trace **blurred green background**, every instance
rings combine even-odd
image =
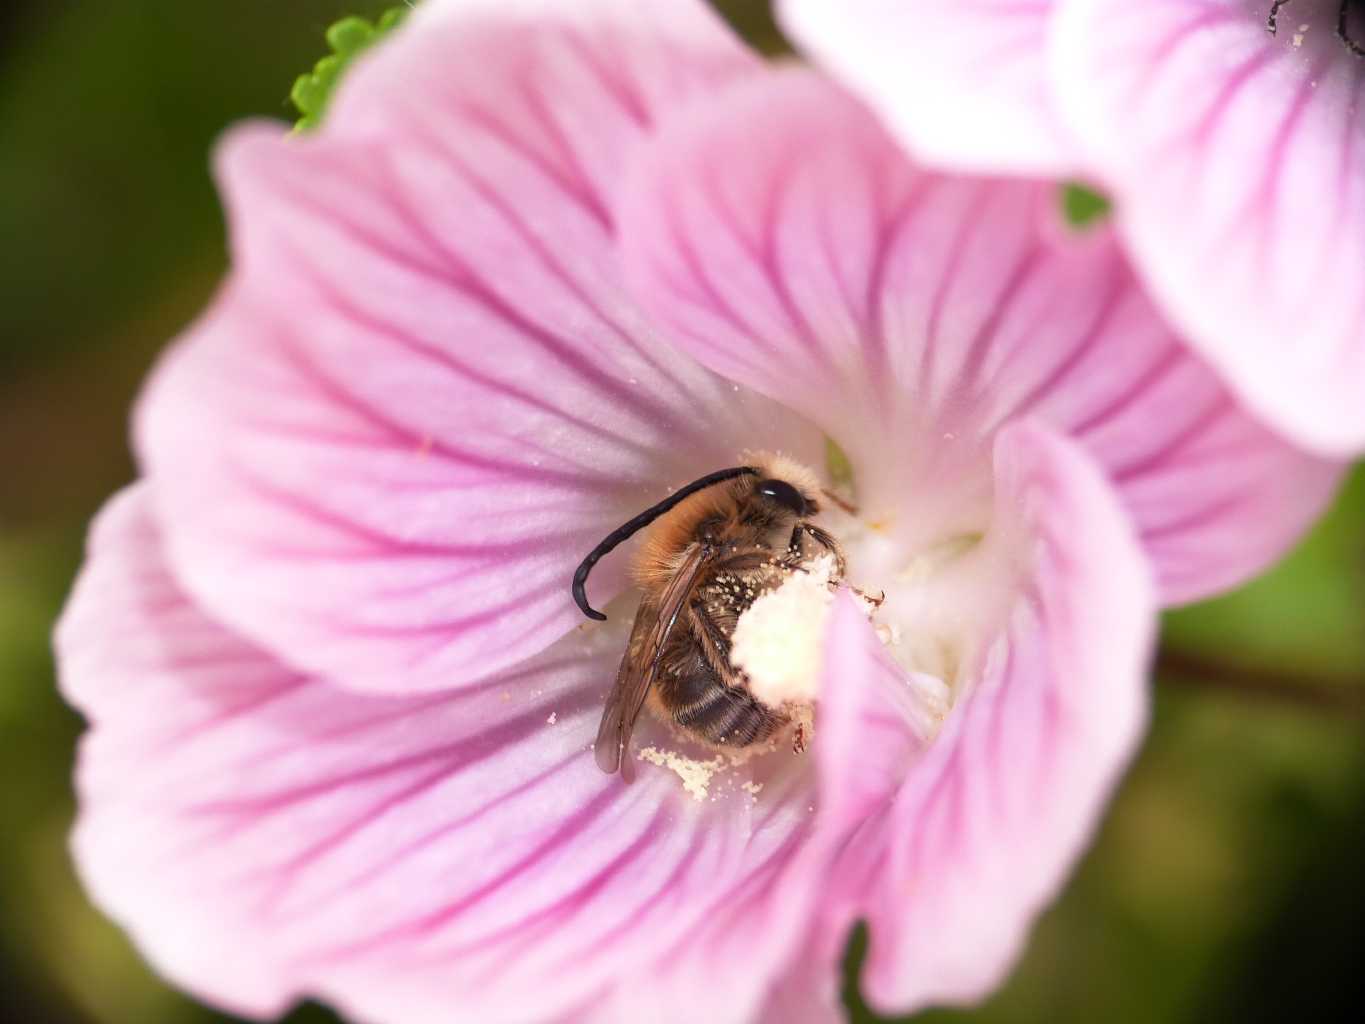
[[[344,14],[378,15],[383,4],[341,0],[114,0],[12,0],[0,8],[0,636],[0,787],[6,828],[0,854],[0,1018],[27,1022],[177,1024],[226,1020],[164,987],[116,931],[88,905],[72,874],[63,844],[74,811],[68,775],[80,721],[55,696],[47,635],[79,560],[85,524],[103,499],[132,475],[125,437],[128,407],[153,357],[204,304],[224,267],[223,230],[207,171],[208,149],[220,128],[245,115],[288,117],[292,79],[324,53],[324,28]],[[1168,618],[1153,731],[1064,899],[1044,917],[1023,964],[1000,993],[976,1011],[928,1013],[931,1021],[1242,1021],[1355,1019],[1365,957],[1365,718],[1365,476],[1355,475],[1329,518],[1283,566],[1248,589]],[[772,52],[782,44],[759,0],[726,0],[720,6],[750,38]],[[303,1007],[289,1019],[296,1024],[334,1019],[317,1007]]]

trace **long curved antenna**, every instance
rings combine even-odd
[[[586,580],[596,563],[619,544],[696,492],[743,475],[759,475],[755,467],[741,466],[713,472],[694,481],[655,505],[636,516],[612,532],[592,550],[578,566],[573,576],[572,593],[576,604],[587,617],[596,620],[605,621],[607,617],[590,606],[585,591]]]

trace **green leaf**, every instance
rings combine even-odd
[[[332,53],[320,59],[311,71],[298,76],[291,90],[290,97],[300,114],[294,130],[301,132],[313,130],[320,124],[329,102],[346,70],[356,58],[393,31],[402,21],[407,12],[406,7],[388,9],[373,23],[357,16],[344,17],[328,28],[324,36]]]
[[[1084,185],[1075,182],[1062,185],[1060,191],[1060,200],[1064,216],[1068,224],[1076,228],[1085,228],[1108,218],[1112,210],[1112,204],[1108,197]]]
[[[853,469],[852,464],[844,450],[832,439],[827,437],[825,444],[826,471],[835,489],[851,490],[853,483]]]

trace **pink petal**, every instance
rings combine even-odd
[[[410,34],[430,39],[419,78],[408,74],[414,52],[387,46],[367,59],[389,63],[387,88],[377,90],[348,74],[328,115],[327,131],[346,135],[405,136],[389,116],[395,92],[406,93],[415,113],[437,125],[449,118],[449,110],[423,109],[420,78],[430,74],[432,85],[453,85],[505,105],[505,82],[489,81],[487,93],[479,82],[481,65],[466,69],[443,64],[453,33],[465,38],[457,44],[485,59],[479,43],[499,48],[519,35],[540,38],[520,41],[532,63],[547,63],[566,91],[547,90],[545,106],[498,113],[515,121],[530,113],[521,141],[562,144],[561,157],[571,152],[602,195],[610,195],[618,167],[622,108],[639,124],[628,128],[628,134],[648,126],[653,117],[737,74],[758,70],[761,61],[704,0],[420,0],[405,24]],[[552,113],[573,131],[546,133],[545,113]],[[587,103],[598,96],[603,123],[592,124]],[[545,73],[525,64],[523,86],[534,84]],[[412,47],[425,45],[413,38]]]
[[[658,116],[752,67],[733,40],[690,4],[629,8],[616,2],[576,7],[563,21],[431,13],[354,71],[320,138],[286,138],[275,126],[238,129],[222,146],[217,164],[229,205],[236,273],[217,303],[160,368],[139,411],[138,443],[178,574],[211,614],[298,667],[357,688],[400,693],[451,686],[482,678],[541,649],[583,619],[568,597],[573,567],[607,532],[683,483],[735,461],[748,445],[818,453],[820,439],[769,403],[742,392],[658,343],[623,294],[613,238],[619,170]],[[621,589],[623,558],[604,563],[589,587],[599,605]],[[583,23],[594,10],[607,23],[590,31]],[[657,26],[680,18],[677,39]]]
[[[931,1003],[957,1003],[979,999],[998,984],[1021,950],[1028,929],[1042,906],[1054,896],[1092,831],[1106,799],[1136,747],[1145,717],[1145,674],[1154,633],[1154,597],[1145,559],[1116,493],[1080,446],[1032,423],[1003,430],[996,441],[997,519],[987,543],[1029,551],[1028,569],[999,635],[966,681],[942,730],[928,746],[892,694],[898,672],[851,601],[843,601],[832,624],[817,750],[823,813],[864,819],[830,874],[840,881],[841,919],[869,921],[870,947],[863,983],[867,997],[886,1012],[905,1013]],[[880,770],[888,762],[906,763],[899,775]]]
[[[739,788],[750,776],[739,771],[712,782],[712,801],[697,803],[665,772],[645,765],[631,787],[597,770],[590,751],[605,682],[624,642],[624,624],[570,637],[531,663],[458,693],[397,698],[355,695],[290,669],[207,619],[168,573],[143,486],[117,497],[96,523],[87,564],[57,634],[63,689],[92,722],[81,750],[78,785],[82,808],[74,845],[79,868],[96,901],[131,933],[148,958],[172,981],[234,1012],[269,1018],[304,994],[324,998],[358,1020],[422,1024],[460,1020],[739,1021],[752,1018],[804,934],[820,886],[810,872],[824,864],[808,855],[810,786],[803,773],[768,778],[759,798]]]
[[[636,292],[680,347],[707,366],[801,411],[849,452],[867,519],[892,518],[906,509],[945,521],[989,494],[989,450],[998,428],[1023,415],[1035,416],[1080,440],[1111,475],[1157,566],[1164,601],[1186,601],[1231,586],[1272,562],[1322,508],[1340,473],[1337,464],[1302,456],[1244,414],[1214,376],[1165,328],[1107,232],[1072,236],[1057,224],[1052,186],[935,176],[910,164],[861,107],[809,73],[793,71],[735,86],[724,99],[671,122],[637,169],[623,218],[626,261]]]
[[[778,7],[784,26],[804,51],[827,66],[871,104],[916,156],[928,163],[983,171],[1049,175],[1075,173],[1078,161],[1055,112],[1048,81],[1045,54],[1054,0],[786,0]]]
[[[1264,26],[1270,3],[1249,4],[1242,0],[1069,0],[1059,6],[1055,67],[1059,101],[1097,169],[1117,194],[1120,225],[1143,275],[1172,317],[1251,408],[1296,439],[1325,453],[1350,453],[1365,446],[1365,163],[1365,82],[1357,59],[1334,38],[1336,4],[1294,4],[1280,11],[1280,33],[1272,38]]]

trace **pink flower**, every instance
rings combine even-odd
[[[136,416],[142,479],[103,511],[57,641],[65,693],[92,721],[81,752],[76,860],[92,893],[169,979],[208,1000],[255,1018],[312,994],[367,1022],[834,1020],[837,955],[853,921],[871,922],[867,993],[888,1009],[976,998],[998,981],[1081,847],[1143,727],[1145,666],[1157,607],[1229,587],[1272,560],[1324,504],[1339,468],[1300,456],[1253,423],[1158,319],[1105,231],[1074,237],[1057,224],[1047,186],[939,177],[910,165],[858,104],[807,71],[765,69],[695,3],[604,0],[504,5],[428,0],[395,39],[351,73],[319,136],[287,139],[276,125],[236,129],[219,151],[235,269],[214,305],[159,367]],[[614,554],[590,581],[608,623],[585,623],[569,598],[574,565],[606,532],[679,485],[765,447],[820,467],[827,435],[849,454],[860,515],[836,520],[855,583],[885,591],[881,637],[845,592],[830,610],[812,749],[692,767],[689,792],[669,768],[641,761],[634,784],[598,770],[590,747],[636,602]],[[646,716],[636,746],[707,759]]]
[[[798,39],[861,90],[920,157],[944,166],[997,173],[1079,175],[1095,179],[1115,196],[1117,226],[1145,282],[1176,325],[1258,415],[1304,445],[1326,453],[1347,454],[1365,449],[1365,55],[1365,12],[1348,0],[927,0],[785,0],[786,23]]]

